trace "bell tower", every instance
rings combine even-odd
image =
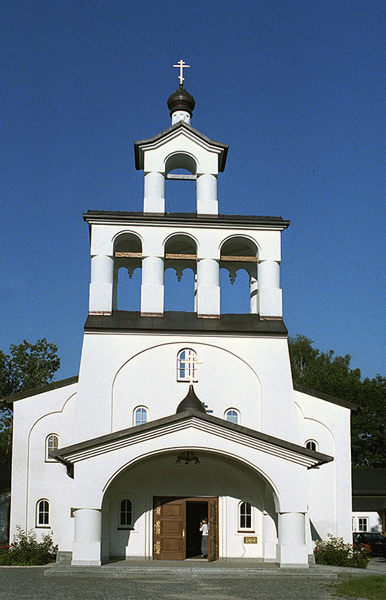
[[[181,60],[174,66],[180,69],[178,89],[168,97],[167,103],[171,119],[171,126],[152,137],[134,142],[135,168],[144,172],[143,213],[90,211],[84,217],[91,229],[91,274],[89,311],[91,315],[112,315],[117,309],[118,271],[122,268],[127,270],[130,276],[137,268],[141,270],[141,300],[139,310],[141,316],[164,317],[164,273],[166,268],[175,268],[178,278],[187,267],[194,272],[194,313],[199,318],[221,318],[221,308],[219,272],[221,267],[229,271],[230,281],[234,281],[239,270],[247,271],[249,277],[250,313],[261,319],[282,319],[282,300],[279,280],[280,262],[280,233],[290,224],[279,217],[256,217],[221,215],[218,210],[217,183],[219,175],[225,169],[228,145],[211,139],[190,125],[196,101],[184,86],[183,69],[190,67]],[[192,214],[182,212],[183,194],[180,213],[165,213],[165,183],[167,179],[194,180],[196,193],[196,211]],[[184,173],[172,172],[183,169]]]

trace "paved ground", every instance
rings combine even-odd
[[[24,568],[0,567],[0,600],[80,600],[334,600],[332,585],[337,582],[343,572],[345,576],[354,573],[358,575],[370,576],[385,569],[386,562],[372,565],[371,571],[345,570],[331,567],[284,571],[279,569],[257,571],[250,569],[237,572],[222,570],[218,572],[205,572],[201,569],[196,573],[191,570],[155,571],[150,569],[145,573],[133,573],[123,578],[104,578],[94,577],[91,573],[76,577],[67,574],[44,576],[45,568],[37,567]]]

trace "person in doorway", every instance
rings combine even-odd
[[[208,522],[207,518],[204,518],[200,523],[200,531],[202,535],[201,542],[201,553],[204,558],[207,558],[208,554]]]

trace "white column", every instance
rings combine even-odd
[[[91,280],[89,292],[89,313],[111,313],[112,309],[113,283],[114,260],[113,256],[101,255],[96,255],[91,257]]]
[[[271,260],[264,260],[259,262],[258,267],[258,311],[261,317],[282,317],[282,291],[280,288],[280,267],[278,262]]]
[[[220,297],[219,274],[219,264],[217,260],[210,258],[203,258],[198,260],[197,265],[197,312],[199,317],[218,317],[220,314]]]
[[[157,316],[162,316],[164,312],[164,262],[163,258],[156,256],[147,256],[142,258],[142,274],[141,297],[141,314],[144,316],[148,315]]]
[[[217,176],[206,173],[197,177],[196,187],[197,207],[197,214],[205,215],[208,214],[218,214],[217,187]]]
[[[258,312],[258,287],[257,278],[253,276],[250,276],[250,314],[257,314]]]
[[[263,511],[263,552],[264,560],[273,562],[277,560],[277,535],[276,526],[275,522],[273,518],[267,511]]]
[[[197,273],[195,273],[194,276],[194,312],[197,313],[197,300],[198,288],[197,277]]]
[[[164,214],[165,210],[165,179],[163,174],[159,172],[150,172],[145,174],[144,179],[144,213],[159,213]]]
[[[72,565],[101,565],[101,511],[98,509],[80,508],[75,510],[75,519],[74,536]]]
[[[279,513],[278,531],[279,545],[279,559],[281,567],[308,567],[308,555],[305,532],[305,513],[287,512],[285,513]]]

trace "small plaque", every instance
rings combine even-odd
[[[244,544],[257,544],[257,537],[255,536],[252,536],[248,537],[244,537]]]

